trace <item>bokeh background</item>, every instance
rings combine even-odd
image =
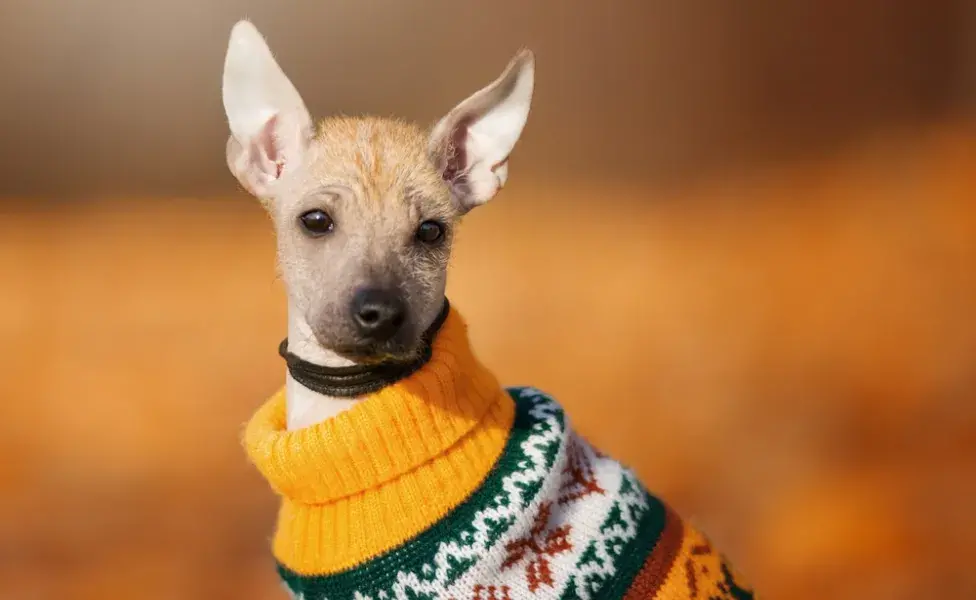
[[[492,204],[471,214],[461,233],[449,283],[451,300],[466,313],[479,354],[507,384],[535,384],[561,397],[580,429],[606,450],[635,466],[648,485],[706,531],[768,599],[959,599],[976,597],[976,314],[976,4],[971,0],[742,0],[732,3],[553,0],[481,2],[4,0],[0,8],[0,498],[0,599],[282,599],[267,551],[276,500],[245,460],[238,440],[244,420],[284,379],[276,344],[284,334],[284,296],[275,273],[271,224],[225,170],[220,74],[228,30],[243,15],[256,21],[314,114],[389,113],[428,123],[496,76],[520,45],[537,51],[538,73],[534,113],[512,160],[510,184]]]

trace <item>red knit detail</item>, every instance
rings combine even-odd
[[[552,507],[552,502],[544,502],[540,507],[528,536],[512,541],[506,545],[507,556],[501,567],[503,571],[515,566],[522,562],[525,557],[529,559],[526,568],[526,576],[529,590],[534,593],[542,584],[552,588],[554,582],[549,560],[550,558],[569,551],[573,548],[569,538],[571,525],[564,525],[550,530],[548,524]]]
[[[568,476],[562,485],[559,492],[558,503],[562,505],[572,502],[593,494],[605,495],[605,491],[596,480],[591,461],[588,455],[588,445],[572,436],[567,447],[567,464],[562,473]]]

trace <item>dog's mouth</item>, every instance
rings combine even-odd
[[[434,338],[446,319],[449,311],[449,305],[445,299],[442,310],[426,331],[419,331],[415,324],[407,320],[393,336],[381,339],[364,335],[350,328],[343,331],[324,332],[316,332],[316,337],[322,347],[357,365],[367,366],[394,365],[414,362],[430,355]]]
[[[409,362],[417,358],[420,354],[419,341],[409,344],[392,340],[381,343],[361,343],[346,345],[332,349],[336,354],[354,363],[362,365],[380,365],[384,364]]]

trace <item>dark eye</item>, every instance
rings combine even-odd
[[[315,209],[304,213],[299,217],[301,224],[305,231],[315,236],[319,236],[331,232],[334,228],[334,222],[330,216],[325,212],[319,209]]]
[[[419,241],[426,244],[434,244],[440,241],[444,235],[444,226],[436,221],[431,220],[421,223],[416,232],[416,236]]]

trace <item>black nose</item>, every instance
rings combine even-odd
[[[356,293],[353,299],[351,308],[353,320],[362,335],[374,341],[385,341],[391,338],[401,327],[405,320],[406,309],[403,301],[398,294],[382,289],[365,289]]]

